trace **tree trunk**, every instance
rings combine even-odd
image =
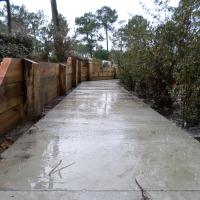
[[[57,61],[62,62],[65,56],[63,55],[64,53],[62,48],[63,46],[63,39],[60,34],[60,28],[59,17],[57,8],[57,4],[56,0],[51,0],[52,17],[54,30],[53,32],[54,44],[55,53]]]
[[[108,28],[106,27],[105,31],[106,29],[106,40],[107,50],[108,52],[108,47],[109,49],[108,44]]]
[[[89,46],[90,53],[91,59],[93,56],[93,49],[92,45]]]
[[[11,16],[11,9],[10,4],[10,0],[5,0],[7,4],[6,8],[7,6],[7,17],[8,29],[8,33],[11,34],[12,32]]]
[[[5,1],[6,2],[7,14],[7,20],[8,28],[8,32],[10,35],[12,31],[11,16],[11,11],[10,0],[0,0],[1,1]]]
[[[51,0],[51,4],[52,14],[53,23],[54,27],[54,31],[58,31],[59,29],[59,19],[57,7],[57,3],[56,0]]]

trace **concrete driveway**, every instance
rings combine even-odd
[[[141,188],[145,190],[149,199],[162,200],[200,200],[200,144],[186,133],[177,127],[120,86],[116,80],[111,81],[83,82],[60,103],[26,133],[9,149],[2,154],[3,159],[0,163],[0,200],[33,200],[38,199],[47,200],[142,200]],[[135,178],[139,184],[137,186]]]

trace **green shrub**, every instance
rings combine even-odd
[[[13,36],[0,34],[0,59],[4,58],[5,57],[15,57],[17,58],[28,57],[31,53],[33,49],[32,39],[30,37],[26,37],[18,35],[19,36]]]
[[[190,1],[180,1],[180,6],[175,10],[173,18],[165,22],[152,29],[148,22],[142,16],[135,16],[129,20],[128,24],[122,28],[119,28],[124,50],[114,52],[114,58],[119,67],[119,77],[124,84],[130,89],[134,91],[140,96],[152,102],[152,106],[161,112],[168,112],[174,109],[174,103],[179,104],[182,122],[191,125],[197,125],[200,121],[200,61],[199,57],[200,51],[200,39],[199,35],[200,25],[199,23],[200,15],[197,11],[200,7],[200,3],[194,0]]]

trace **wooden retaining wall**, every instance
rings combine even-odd
[[[81,62],[81,81],[85,81],[89,80],[89,61],[86,60],[85,62]]]
[[[8,58],[10,59],[4,59],[0,66],[0,134],[8,130],[9,128],[14,126],[24,118],[23,106],[24,98],[23,100],[24,95],[23,90],[24,92],[24,88],[23,81],[24,83],[23,71],[22,60],[18,59],[14,59]]]
[[[68,94],[72,88],[76,87],[81,81],[98,80],[113,79],[115,76],[115,69],[113,68],[108,69],[102,68],[99,63],[88,60],[84,60],[77,58],[71,58],[71,62],[65,64],[41,62],[38,63],[27,59],[23,59],[5,58],[0,65],[0,135],[4,133],[24,119],[33,119],[40,116],[45,106],[59,96]]]
[[[102,67],[102,63],[99,61],[94,61],[90,64],[92,65],[91,69],[92,71],[91,80],[95,81],[100,80],[107,80],[112,79],[116,77],[116,71],[115,67]]]
[[[49,103],[58,96],[60,95],[60,87],[59,72],[60,65],[56,63],[49,63],[41,62],[39,63],[40,73],[40,86],[39,91],[40,89],[41,106],[44,107],[44,105],[48,104]]]

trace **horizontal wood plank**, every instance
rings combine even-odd
[[[14,107],[15,106],[23,103],[23,98],[21,97],[15,97],[17,98],[7,99],[9,100],[1,103],[0,104],[0,113],[2,113],[8,110],[9,109]]]
[[[59,64],[55,63],[41,62],[39,64],[40,69],[41,77],[46,77],[55,76],[59,76]]]
[[[14,83],[16,84],[12,84],[0,86],[0,113],[2,113],[6,111],[15,106],[23,103],[23,87],[22,83]]]
[[[18,123],[24,119],[23,110],[23,105],[19,105],[1,114],[0,115],[0,135],[4,134],[7,131],[13,127]]]
[[[0,65],[0,85],[3,85],[11,83],[22,82],[23,80],[23,67],[22,60],[20,59],[8,58],[4,58],[1,64]]]

